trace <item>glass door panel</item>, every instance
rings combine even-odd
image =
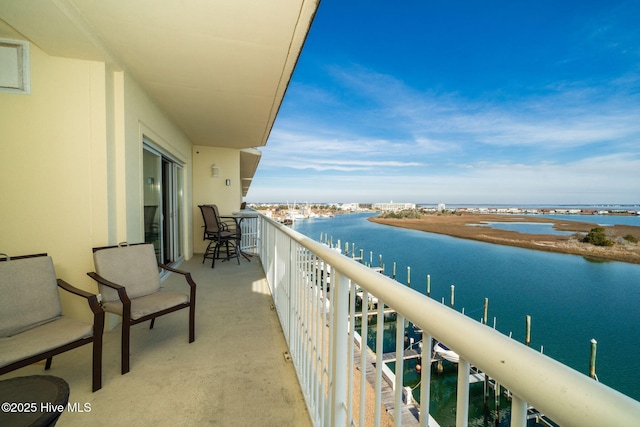
[[[162,159],[160,155],[145,149],[143,152],[143,170],[144,182],[143,187],[144,207],[144,236],[145,242],[154,244],[156,256],[160,262],[161,258],[162,239],[161,228],[162,204],[162,180],[161,165]]]
[[[184,170],[182,166],[169,157],[164,155],[155,149],[145,144],[143,152],[144,196],[144,212],[145,242],[153,243],[158,261],[165,264],[175,264],[184,258],[183,239],[183,225],[184,214],[183,210],[184,196]]]

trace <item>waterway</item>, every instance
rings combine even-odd
[[[292,228],[316,240],[327,234],[335,245],[340,240],[343,251],[346,241],[357,250],[363,249],[365,261],[377,266],[381,255],[386,274],[392,274],[394,261],[396,265],[396,280],[426,294],[426,277],[430,274],[432,298],[449,304],[451,285],[455,285],[455,309],[475,319],[481,320],[484,299],[489,298],[489,323],[503,333],[523,343],[525,335],[525,316],[530,315],[532,319],[531,347],[581,372],[588,374],[591,338],[597,339],[597,374],[599,381],[635,399],[640,400],[640,309],[640,265],[617,262],[598,262],[578,256],[551,253],[473,241],[435,234],[387,226],[366,221],[370,213],[342,214],[330,219],[311,219],[297,221]],[[640,218],[571,215],[564,219],[611,224],[618,218],[640,226]]]

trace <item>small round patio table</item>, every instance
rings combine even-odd
[[[0,426],[51,426],[55,425],[62,412],[66,409],[70,392],[68,383],[61,378],[47,375],[34,375],[9,379],[0,381],[0,403],[3,407],[0,411]]]

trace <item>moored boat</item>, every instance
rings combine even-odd
[[[453,363],[459,363],[459,355],[440,342],[437,342],[434,346],[434,352],[440,357]]]

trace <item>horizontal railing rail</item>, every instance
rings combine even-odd
[[[382,334],[377,334],[374,368],[367,367],[367,348],[360,349],[361,365],[354,367],[354,353],[358,351],[355,342],[356,330],[352,318],[361,317],[363,330],[367,331],[369,314],[377,314],[377,330],[382,331],[385,306],[397,312],[395,372],[402,372],[404,357],[404,326],[408,320],[422,330],[423,353],[430,357],[432,338],[443,343],[459,355],[457,389],[456,426],[466,426],[468,422],[469,400],[469,373],[471,365],[510,391],[511,400],[511,426],[527,425],[528,408],[532,407],[559,425],[566,426],[638,425],[640,418],[640,403],[502,334],[494,329],[468,317],[343,255],[336,251],[262,215],[256,223],[260,237],[259,254],[311,417],[315,425],[330,426],[364,425],[365,417],[373,417],[373,425],[381,425],[382,390],[386,384],[382,376]],[[430,368],[421,370],[420,425],[429,426],[429,414]],[[402,375],[396,375],[392,411],[395,425],[402,425],[409,415],[402,414],[403,400]],[[375,369],[375,402],[373,414],[366,414],[365,393],[356,396],[354,390],[368,387],[365,378],[369,369]],[[362,304],[362,313],[355,311],[355,298],[357,291],[365,302],[370,297],[377,297],[377,308],[369,311],[367,304]]]

